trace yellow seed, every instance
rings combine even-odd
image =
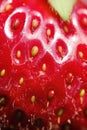
[[[45,71],[46,71],[46,66],[45,62],[42,66],[42,70]]]
[[[64,26],[64,30],[67,34],[68,32],[69,31],[67,26]]]
[[[62,46],[58,46],[58,50],[61,56],[63,55],[63,50]]]
[[[0,73],[0,75],[2,78],[5,74],[6,70],[4,69],[2,69]]]
[[[32,96],[31,98],[31,102],[34,103],[35,101],[35,96]]]
[[[6,4],[5,11],[7,11],[11,10],[12,6],[13,5],[8,4],[7,6]]]
[[[80,97],[83,97],[85,94],[85,89],[82,89],[80,92]]]
[[[17,58],[20,58],[21,56],[21,51],[19,49],[17,52]]]
[[[19,80],[19,84],[22,85],[24,81],[24,78],[22,76]]]
[[[51,30],[49,29],[48,28],[46,32],[47,36],[50,36],[51,34]]]
[[[59,108],[58,115],[59,117],[62,116],[62,115],[64,111],[62,108],[60,110]]]
[[[39,23],[37,19],[33,19],[32,22],[32,29],[35,29],[38,25]]]
[[[78,54],[81,59],[83,58],[83,52],[79,51]]]
[[[31,52],[32,57],[36,56],[37,55],[39,50],[38,46],[33,46]]]

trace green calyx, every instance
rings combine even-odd
[[[51,8],[55,8],[53,9],[58,12],[61,17],[64,21],[69,21],[70,15],[72,11],[73,7],[76,2],[76,0],[48,0],[49,4],[53,7]]]

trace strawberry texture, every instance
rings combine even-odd
[[[70,15],[69,21],[65,21],[51,6],[47,0],[10,0],[0,0],[0,130],[87,130],[87,2],[84,0],[77,0]]]

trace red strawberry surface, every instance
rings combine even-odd
[[[0,0],[0,130],[87,130],[87,2],[84,0],[77,0],[74,5],[72,10],[67,20],[62,17],[54,8],[50,3],[49,0],[14,0]]]

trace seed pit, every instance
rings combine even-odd
[[[71,84],[73,82],[74,78],[73,74],[72,73],[68,73],[66,76],[66,80],[65,78],[67,84]]]
[[[24,26],[25,20],[25,13],[18,13],[14,14],[11,18],[11,31],[16,35],[18,35],[18,33],[22,32]]]
[[[65,123],[61,126],[61,130],[71,130],[71,124],[67,122],[68,123]]]
[[[82,62],[87,63],[87,45],[85,44],[79,44],[77,48],[77,58]]]
[[[63,32],[66,36],[73,35],[75,33],[75,29],[71,22],[66,22],[64,21],[60,23],[60,28],[64,29],[62,30]]]
[[[25,44],[23,43],[21,43],[17,45],[12,51],[12,52],[11,56],[14,64],[24,64],[26,61],[26,54],[25,49],[26,51]]]
[[[31,32],[33,32],[39,27],[40,23],[40,18],[37,16],[32,16],[30,27]]]
[[[38,61],[37,58],[39,59],[40,58],[41,59],[41,57],[44,55],[44,50],[42,46],[42,44],[41,41],[39,41],[38,39],[33,39],[33,40],[28,41],[28,44],[27,44],[27,51],[28,53],[27,54],[28,54],[28,59],[32,64],[33,62],[37,62]],[[42,68],[41,66],[40,68]],[[41,65],[42,66],[42,65]]]
[[[24,120],[25,116],[25,114],[22,110],[18,109],[16,111],[15,109],[13,116],[13,120],[15,120],[18,124],[18,122],[22,122]]]
[[[78,14],[78,20],[81,27],[84,31],[87,31],[87,15],[85,14]]]
[[[68,52],[68,50],[65,42],[60,39],[59,39],[56,44],[56,52],[59,58],[63,59],[67,54]]]
[[[19,19],[16,19],[12,24],[12,30],[14,31],[18,29],[20,25],[20,23]]]
[[[2,95],[0,97],[0,108],[5,107],[7,103],[8,98],[6,97],[8,96]]]
[[[44,126],[44,122],[43,119],[39,118],[36,118],[34,122],[34,126],[37,128],[40,128]]]
[[[50,90],[48,94],[48,100],[52,100],[53,99],[55,94],[54,90]]]
[[[87,109],[86,107],[83,111],[84,116],[87,118]]]

